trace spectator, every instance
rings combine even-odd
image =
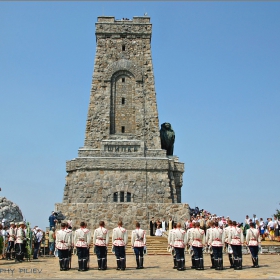
[[[259,229],[262,240],[263,242],[265,239],[265,224],[262,217],[261,219],[260,217]]]
[[[279,242],[279,228],[277,216],[274,216],[274,222],[273,220],[274,224],[274,236],[277,242],[278,240]]]
[[[73,224],[71,219],[67,221],[68,227],[68,229],[72,229],[72,226]]]
[[[40,228],[39,229],[38,227],[34,229],[33,234],[34,250],[33,259],[38,259],[38,257],[40,246],[43,236],[43,234]]]
[[[249,224],[249,219],[250,221],[249,215],[246,215],[244,225]]]
[[[54,256],[53,253],[54,253],[55,245],[55,238],[54,227],[52,227],[48,233],[47,233],[49,237],[49,256]]]
[[[247,231],[250,227],[250,223],[252,223],[252,219],[249,219],[248,223],[245,223],[243,230],[243,232],[244,238],[246,235]]]
[[[275,237],[274,236],[274,223],[271,218],[268,218],[269,221],[267,226],[268,228],[269,233],[269,237],[271,241],[274,241]]]
[[[257,219],[256,214],[253,214],[253,216],[252,221],[255,225],[258,220],[258,217]]]
[[[53,210],[52,213],[49,217],[49,224],[50,230],[53,226],[55,229],[55,225],[57,221],[55,214],[55,213]]]

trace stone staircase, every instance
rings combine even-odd
[[[150,255],[171,255],[169,254],[171,253],[167,252],[167,248],[168,244],[167,243],[167,238],[165,237],[147,236],[146,238],[147,250],[147,254]],[[128,240],[128,245],[126,248],[126,254],[128,255],[132,255],[135,253],[134,252],[131,247],[131,238],[129,235]],[[115,255],[113,254],[111,249],[112,247],[111,237],[110,240],[108,248],[108,255]],[[93,250],[91,248],[90,253],[91,254],[93,254]],[[93,249],[93,244],[91,244],[92,246]]]

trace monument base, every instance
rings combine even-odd
[[[89,229],[94,229],[98,227],[101,220],[105,221],[106,227],[108,229],[113,229],[119,220],[123,220],[123,225],[126,229],[131,230],[135,228],[135,222],[138,221],[143,229],[148,230],[151,217],[162,220],[164,217],[167,222],[170,216],[176,222],[184,222],[185,218],[189,219],[189,205],[180,203],[55,203],[55,211],[61,211],[63,215],[65,215],[67,219],[71,219],[73,223],[73,228],[79,228],[80,221],[85,221]]]

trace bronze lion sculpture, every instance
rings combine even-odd
[[[172,128],[170,123],[164,122],[166,123],[161,124],[160,134],[161,144],[161,148],[166,150],[166,154],[169,155],[173,155],[174,144],[175,140],[175,133],[173,129]]]

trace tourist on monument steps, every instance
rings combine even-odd
[[[125,270],[126,266],[125,261],[125,247],[127,244],[128,238],[126,229],[122,227],[122,221],[119,221],[117,227],[113,229],[112,238],[112,246],[114,246],[114,250],[116,258],[117,264],[117,270]]]
[[[140,223],[138,222],[136,222],[136,229],[132,231],[131,240],[131,245],[133,250],[134,248],[134,254],[135,252],[137,266],[136,269],[143,269],[144,257],[144,248],[146,245],[146,232],[142,229],[140,227]]]
[[[150,232],[150,236],[154,236],[155,235],[156,223],[154,219],[154,217],[152,217],[150,222],[149,225]]]
[[[174,229],[173,228],[174,224],[174,220],[173,222],[172,217],[170,217],[168,222],[167,225],[168,230]]]
[[[107,249],[109,241],[109,236],[108,231],[105,227],[105,225],[104,221],[100,221],[99,224],[99,228],[98,228],[94,231],[93,242],[93,243],[95,247],[95,251],[97,256],[98,268],[100,270],[106,270],[107,268]]]
[[[80,225],[80,229],[79,229],[75,231],[74,240],[74,246],[75,246],[77,250],[78,262],[78,271],[84,271],[88,270],[89,254],[89,249],[91,241],[91,233],[86,227],[86,223],[81,221]],[[69,253],[68,256],[69,258]]]

